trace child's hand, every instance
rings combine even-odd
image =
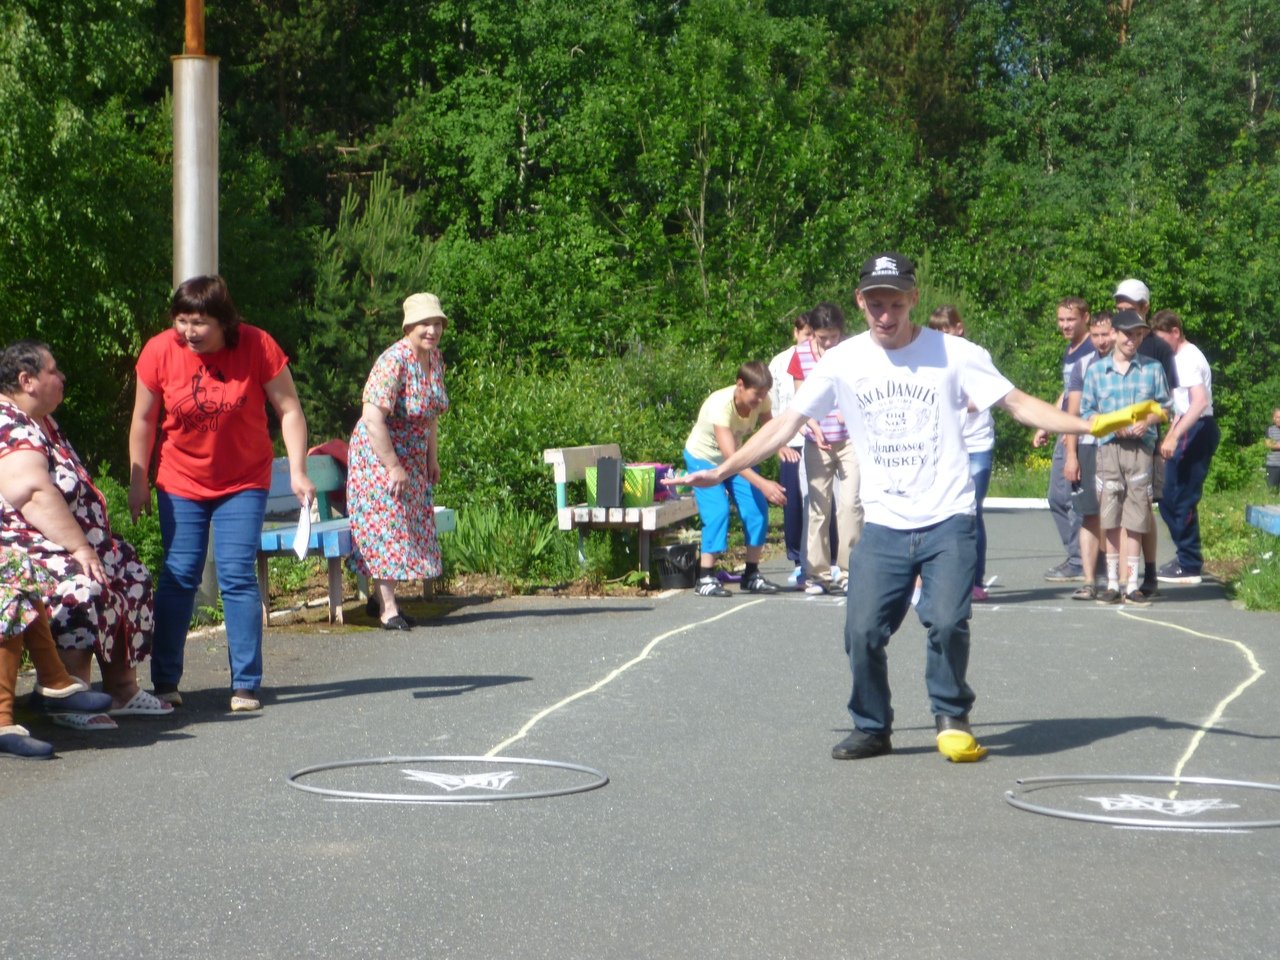
[[[765,480],[760,489],[766,498],[768,502],[776,506],[784,506],[787,500],[784,488],[779,484],[773,481]]]

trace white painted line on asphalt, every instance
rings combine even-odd
[[[526,736],[535,725],[549,715],[578,699],[599,690],[630,668],[646,659],[657,645],[666,639],[732,615],[764,601],[762,598],[737,605],[714,616],[673,629],[652,639],[637,656],[614,670],[592,685],[566,697],[557,703],[535,714],[516,734],[500,743],[482,756],[488,757],[495,756],[508,747]]]
[[[1252,650],[1246,645],[1236,640],[1199,632],[1183,626],[1136,616],[1121,610],[1122,615],[1143,623],[1162,626],[1183,632],[1195,637],[1225,643],[1235,647],[1242,653],[1252,670],[1251,674],[1223,699],[1218,704],[1207,720],[1196,730],[1187,749],[1179,760],[1173,772],[1173,777],[1181,777],[1185,768],[1200,745],[1208,731],[1220,721],[1228,705],[1243,694],[1243,692],[1265,674]],[[1174,798],[1178,791],[1172,790],[1169,795]]]

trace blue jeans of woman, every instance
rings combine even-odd
[[[985,579],[985,568],[987,548],[987,538],[983,512],[983,503],[989,487],[993,463],[993,449],[969,453],[970,474],[975,486],[976,510],[975,514],[977,555],[974,586],[982,586]]]
[[[266,490],[246,490],[213,500],[192,500],[158,491],[157,502],[165,558],[155,595],[155,629],[151,666],[153,684],[178,685],[183,672],[184,648],[212,530],[219,588],[222,598],[232,689],[257,690],[262,680],[262,611],[255,566],[267,495]]]
[[[969,656],[971,597],[976,559],[975,517],[959,514],[922,530],[898,530],[868,522],[852,552],[845,629],[845,648],[850,660],[853,682],[849,710],[857,730],[874,734],[887,734],[892,731],[893,717],[887,665],[887,645],[908,611],[917,575],[922,579],[922,591],[915,610],[927,632],[926,685],[933,714],[958,717],[968,714],[976,696],[965,680]]]

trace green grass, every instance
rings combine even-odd
[[[1213,574],[1226,582],[1229,595],[1251,610],[1280,610],[1280,537],[1251,526],[1245,520],[1245,506],[1276,502],[1260,475],[1255,475],[1240,489],[1206,493],[1199,508],[1202,541],[1206,566]]]
[[[1047,494],[1051,464],[1049,458],[1035,457],[1028,457],[1026,462],[1020,465],[996,465],[993,469],[987,496],[994,497],[1027,498],[1031,497],[1043,499]]]

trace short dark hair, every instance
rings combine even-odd
[[[814,330],[835,329],[843,333],[845,329],[845,317],[840,307],[835,303],[828,301],[823,301],[809,311],[810,326]]]
[[[944,304],[934,309],[930,314],[928,320],[929,328],[936,330],[948,330],[961,325],[962,321],[959,311],[954,305]]]
[[[802,311],[795,316],[793,323],[793,328],[798,331],[807,327],[811,327],[811,319],[807,311]]]
[[[1073,310],[1086,317],[1089,313],[1088,304],[1083,298],[1076,296],[1068,296],[1060,300],[1057,305],[1057,309],[1068,309]]]
[[[0,391],[9,393],[19,388],[19,375],[24,372],[33,377],[40,375],[44,365],[44,355],[53,353],[48,345],[41,341],[29,338],[16,341],[6,347],[0,355]]]
[[[198,276],[187,279],[179,285],[172,296],[169,313],[170,321],[182,314],[202,314],[215,319],[221,326],[226,346],[231,349],[238,345],[239,327],[242,319],[232,299],[225,281],[221,276]]]
[[[750,361],[742,364],[738,370],[736,379],[742,382],[747,388],[770,389],[773,383],[773,378],[766,364],[760,361]]]
[[[1090,327],[1099,325],[1104,322],[1111,324],[1113,320],[1113,312],[1107,309],[1102,309],[1090,315]]]
[[[1165,309],[1157,312],[1151,319],[1150,324],[1153,331],[1168,332],[1177,331],[1182,334],[1184,328],[1180,316],[1173,310]]]

